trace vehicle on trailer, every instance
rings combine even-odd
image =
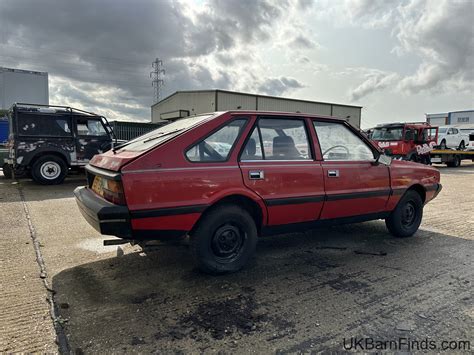
[[[404,123],[392,123],[379,125],[373,128],[370,138],[383,150],[385,154],[390,156],[396,159],[414,161],[429,164],[429,153],[437,145],[438,135],[438,127],[432,126],[428,123],[424,122],[408,122]]]
[[[254,254],[258,236],[310,228],[315,226],[385,219],[389,232],[398,237],[410,237],[416,232],[421,222],[424,205],[435,197],[441,189],[439,172],[434,168],[411,162],[393,160],[385,155],[364,135],[344,120],[306,114],[251,111],[230,111],[194,116],[176,121],[129,142],[123,146],[95,156],[86,168],[87,186],[77,188],[74,192],[79,208],[84,218],[100,233],[143,244],[155,239],[169,240],[189,236],[192,253],[201,271],[212,273],[234,272],[243,267]],[[116,239],[103,243],[115,245]],[[271,142],[271,147],[267,147],[265,142]],[[231,147],[222,150],[215,147]]]
[[[463,160],[469,160],[474,162],[474,150],[471,151],[469,150],[462,151],[458,150],[447,149],[443,150],[439,149],[435,149],[430,152],[431,162],[438,164],[445,164],[449,167],[460,167]]]
[[[438,144],[440,149],[442,150],[451,148],[460,150],[464,150],[469,142],[469,135],[461,131],[461,129],[453,126],[440,126],[438,130]]]
[[[95,154],[102,153],[110,149],[115,138],[112,130],[105,117],[92,113],[66,106],[40,105],[18,103],[13,105],[8,113],[10,131],[7,146],[9,150],[8,158],[4,159],[3,170],[6,178],[31,176],[36,182],[49,185],[62,183],[68,173],[68,169],[76,169],[83,168]]]
[[[457,125],[454,127],[458,128],[461,133],[467,136],[468,141],[466,144],[466,149],[470,151],[474,149],[474,125],[472,124],[463,124],[461,125]]]

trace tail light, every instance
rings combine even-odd
[[[104,178],[100,176],[95,176],[92,186],[92,190],[96,193],[101,196],[108,201],[114,203],[114,204],[125,205],[126,203],[123,188],[122,182],[120,181],[111,180]]]

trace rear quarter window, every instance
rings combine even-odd
[[[225,161],[228,159],[231,152],[247,121],[247,118],[242,118],[233,120],[206,137],[194,145],[186,151],[186,156],[189,161],[194,162],[218,162]]]

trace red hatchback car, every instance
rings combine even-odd
[[[135,139],[120,147],[95,156],[87,167],[88,186],[78,188],[74,191],[79,208],[86,220],[102,234],[138,241],[190,236],[192,252],[201,270],[211,273],[233,272],[242,268],[255,252],[258,236],[335,223],[348,223],[379,219],[385,219],[389,232],[398,237],[408,237],[416,232],[421,222],[424,204],[436,197],[441,189],[439,172],[434,168],[407,161],[393,161],[384,155],[363,135],[343,120],[304,114],[250,111],[231,111],[195,116],[179,120]]]

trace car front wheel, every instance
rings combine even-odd
[[[423,202],[418,192],[411,190],[406,193],[401,199],[397,206],[385,221],[389,232],[396,237],[403,238],[412,236],[418,229],[421,223],[423,212]]]
[[[56,156],[52,155],[47,155],[42,157],[41,157],[34,162],[31,172],[33,180],[40,184],[47,185],[52,185],[59,184],[63,182],[67,174],[67,166],[64,160]]]
[[[234,205],[224,205],[213,209],[200,220],[198,226],[191,236],[191,247],[194,258],[200,270],[206,273],[215,274],[219,274],[235,272],[241,269],[255,253],[257,238],[257,231],[254,220],[246,210]]]
[[[444,141],[443,139],[440,145],[440,149],[443,150],[447,148],[446,143],[445,139]]]

